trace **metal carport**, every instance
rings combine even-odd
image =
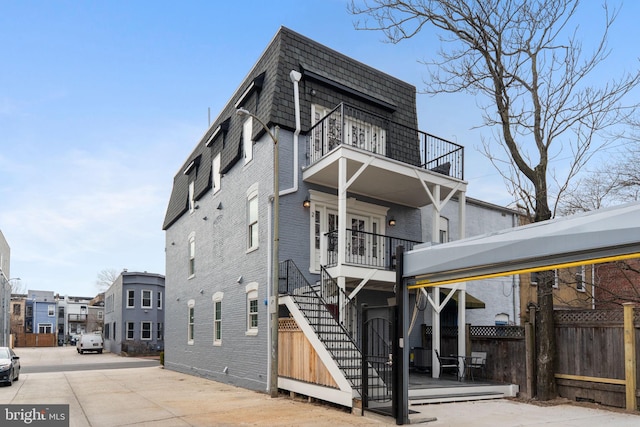
[[[401,360],[408,360],[408,347],[404,345],[408,322],[408,290],[474,280],[588,264],[592,264],[640,257],[640,201],[610,208],[555,219],[438,245],[421,245],[405,253],[400,264],[402,273],[400,287],[402,294],[399,303],[401,309],[400,344]],[[408,400],[406,390],[400,389],[396,421],[400,424],[408,421]],[[409,366],[404,364],[399,385],[406,389]]]

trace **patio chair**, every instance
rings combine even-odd
[[[460,377],[458,361],[459,363],[459,358],[454,356],[450,357],[440,357],[438,350],[435,350],[435,353],[440,365],[440,372],[439,377],[442,377],[443,371],[446,369],[454,369],[457,380]]]
[[[474,379],[474,370],[478,370],[483,378],[485,377],[485,373],[487,354],[486,352],[471,352],[471,355],[469,359],[469,363],[467,363],[466,369],[471,378],[472,382]]]

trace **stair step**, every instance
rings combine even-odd
[[[467,393],[447,394],[418,397],[409,397],[409,405],[416,405],[438,403],[455,402],[473,400],[479,400],[500,399],[504,398],[504,393],[496,392],[477,392],[475,393]]]

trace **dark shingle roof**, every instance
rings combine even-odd
[[[268,125],[277,124],[282,128],[291,130],[295,128],[295,116],[293,95],[293,83],[288,76],[292,69],[303,73],[300,90],[301,104],[301,124],[303,132],[311,126],[310,104],[315,103],[331,108],[344,101],[386,116],[398,123],[416,129],[417,125],[415,87],[326,47],[282,26],[240,86],[194,149],[174,178],[173,187],[163,225],[165,231],[188,210],[188,189],[190,181],[195,181],[195,197],[199,200],[211,187],[212,159],[221,152],[221,170],[224,174],[233,167],[242,155],[241,133],[243,119],[234,115],[237,107],[243,107],[253,112]],[[187,176],[182,172],[196,158],[200,159],[199,163]],[[253,138],[263,134],[262,127],[254,123]],[[213,142],[209,141],[221,124],[228,129],[217,134]],[[315,96],[310,95],[311,89],[318,89]]]

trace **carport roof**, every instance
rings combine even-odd
[[[434,246],[420,245],[404,254],[404,277],[416,278],[416,283],[409,288],[437,285],[481,278],[515,274],[530,271],[609,261],[615,259],[640,257],[640,203],[631,203],[610,208],[564,217]]]

